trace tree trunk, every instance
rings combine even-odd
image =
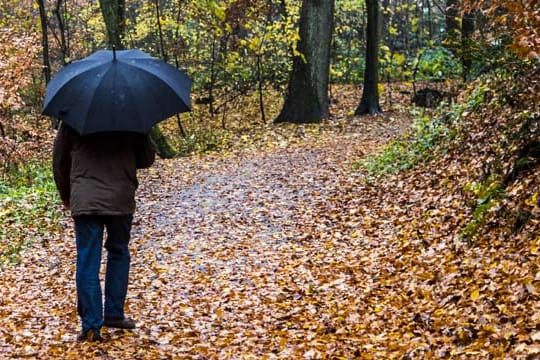
[[[379,103],[378,80],[378,61],[379,39],[379,5],[378,0],[366,0],[367,22],[366,64],[364,74],[364,83],[362,97],[360,103],[355,112],[355,115],[372,114],[382,112]]]
[[[382,10],[384,15],[383,15],[381,19],[381,26],[380,24],[381,33],[388,37],[390,25],[394,16],[391,11],[390,6],[390,0],[382,0],[381,5],[381,12]],[[385,41],[383,38],[383,42]]]
[[[259,102],[259,106],[261,114],[261,119],[263,124],[266,124],[266,118],[264,105],[263,90],[263,80],[261,64],[261,58],[260,54],[257,54],[257,74],[258,88]]]
[[[157,124],[151,130],[150,135],[153,143],[156,149],[157,154],[162,158],[166,159],[176,156],[176,151],[172,148]]]
[[[456,37],[459,33],[458,7],[458,0],[446,0],[446,11],[445,15],[446,29],[447,36]]]
[[[42,36],[42,46],[43,68],[43,74],[47,85],[51,78],[51,70],[49,54],[48,28],[47,26],[48,22],[44,0],[38,0],[39,9],[41,26]],[[59,125],[59,120],[55,118],[51,118],[51,128],[57,129]],[[3,136],[6,136],[3,128],[1,130]]]
[[[469,77],[472,65],[471,46],[471,37],[474,32],[475,28],[474,15],[473,13],[468,13],[463,15],[462,20],[461,34],[461,38],[462,56],[461,57],[463,74],[462,72],[463,81],[466,82]]]
[[[405,1],[402,1],[402,7],[404,14],[403,13],[404,20],[401,25],[402,30],[401,36],[403,37],[404,41],[404,52],[407,57],[410,53],[410,44],[411,22],[409,16],[409,11],[410,13],[408,1],[403,0]],[[369,7],[369,5],[366,6]]]
[[[458,0],[446,0],[445,19],[446,29],[445,38],[447,44],[447,48],[457,57],[459,56],[459,50],[457,44],[460,34],[460,30],[458,10]]]
[[[459,14],[459,0],[446,0],[446,20],[447,36],[450,44],[449,48],[455,56],[461,58],[462,68],[462,77],[464,82],[466,82],[469,76],[472,65],[472,60],[470,48],[470,38],[475,29],[474,13],[466,13],[460,19]]]
[[[159,0],[155,0],[156,13],[156,17],[158,28],[158,34],[160,45],[160,50],[162,58],[164,61],[168,61],[168,57],[166,52],[165,50],[164,39],[161,21],[161,13],[159,4]]]
[[[124,36],[125,26],[125,0],[99,0],[107,31],[107,36],[110,47],[115,46],[118,50],[123,48],[122,40]]]
[[[429,39],[430,41],[433,40],[433,32],[434,34],[433,27],[434,29],[433,22],[431,0],[426,0],[427,10],[427,16]]]
[[[299,31],[300,38],[297,48],[298,52],[293,57],[293,68],[290,75],[288,89],[283,108],[274,122],[311,123],[319,122],[329,116],[328,103],[328,89],[331,39],[333,30],[334,0],[303,0],[300,16]]]
[[[54,12],[57,19],[60,35],[60,44],[62,55],[62,60],[63,64],[66,64],[69,57],[69,50],[66,38],[66,28],[65,19],[62,15],[61,7],[62,7],[63,0],[58,0]]]
[[[47,84],[50,80],[51,76],[51,72],[49,54],[48,32],[47,27],[47,17],[44,0],[38,0],[39,9],[41,26],[42,34],[42,43],[43,65],[43,73]]]

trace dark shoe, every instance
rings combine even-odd
[[[108,327],[124,329],[134,329],[136,326],[134,320],[128,317],[126,317],[121,319],[107,318],[104,319],[104,326]]]
[[[77,337],[77,341],[83,342],[84,341],[95,342],[99,342],[103,341],[103,339],[100,334],[100,330],[92,329],[88,329],[90,330],[83,330],[79,333]]]

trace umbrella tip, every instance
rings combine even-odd
[[[112,46],[113,54],[113,61],[116,61],[116,46],[114,45]]]

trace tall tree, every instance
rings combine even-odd
[[[67,24],[66,3],[62,0],[57,0],[54,12],[57,20],[60,38],[60,46],[63,57],[62,61],[65,65],[69,57],[69,48],[68,37],[66,36]],[[62,14],[62,6],[64,6],[64,14]]]
[[[446,0],[445,16],[446,30],[446,36],[451,38],[450,39],[459,37],[460,28],[459,26],[458,7],[459,5],[458,0]]]
[[[474,13],[461,11],[460,15],[460,10],[462,1],[458,0],[446,0],[445,19],[446,17],[447,43],[449,44],[449,48],[455,55],[461,59],[462,67],[462,77],[464,82],[467,81],[469,76],[472,65],[471,46],[471,37],[475,29],[474,17]]]
[[[107,32],[110,45],[114,46],[118,49],[123,49],[122,40],[124,36],[125,26],[125,0],[100,0],[100,4],[105,23],[107,28]],[[153,142],[159,155],[164,158],[170,158],[175,156],[176,152],[169,144],[158,126],[156,124],[150,133]]]
[[[472,41],[471,37],[475,30],[474,13],[466,13],[462,16],[461,37],[461,43],[462,53],[461,58],[463,71],[462,73],[463,81],[465,82],[469,79],[471,71],[473,61],[472,54]]]
[[[379,30],[380,12],[378,0],[366,0],[367,24],[367,31],[366,57],[364,75],[364,81],[362,97],[360,103],[355,112],[355,115],[372,114],[379,113],[381,110],[379,103],[378,80],[378,74]]]
[[[300,14],[299,31],[300,39],[297,46],[297,51],[293,57],[293,67],[289,79],[288,89],[282,110],[274,122],[311,123],[318,122],[329,116],[328,103],[328,89],[331,39],[333,30],[334,0],[303,0]]]
[[[433,39],[434,27],[432,14],[432,10],[431,1],[429,0],[425,0],[425,3],[424,8],[428,9],[427,10],[427,24],[428,28],[429,40],[431,40]],[[424,11],[425,10],[422,10],[422,14]]]
[[[114,46],[118,49],[123,48],[122,41],[125,31],[125,0],[99,0],[100,6],[104,19],[106,27],[108,41],[110,46]]]
[[[43,71],[46,83],[48,83],[51,77],[51,71],[49,55],[49,46],[47,25],[48,21],[47,16],[44,0],[38,0],[38,2],[40,17],[42,36],[42,45],[43,67]]]
[[[162,58],[164,61],[168,61],[168,56],[166,50],[165,51],[164,39],[161,20],[162,16],[160,7],[159,0],[155,0],[156,18],[158,29],[159,42],[160,46],[160,51]]]

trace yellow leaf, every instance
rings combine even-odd
[[[470,298],[474,301],[476,301],[480,296],[480,294],[479,289],[476,289],[471,293]]]
[[[215,313],[217,319],[220,320],[223,318],[224,311],[223,308],[218,308]]]
[[[440,308],[436,310],[435,310],[433,314],[435,317],[439,317],[443,315],[446,311],[445,309]]]
[[[531,197],[525,200],[525,203],[530,206],[535,206],[537,202],[538,198],[538,192],[535,192]]]

